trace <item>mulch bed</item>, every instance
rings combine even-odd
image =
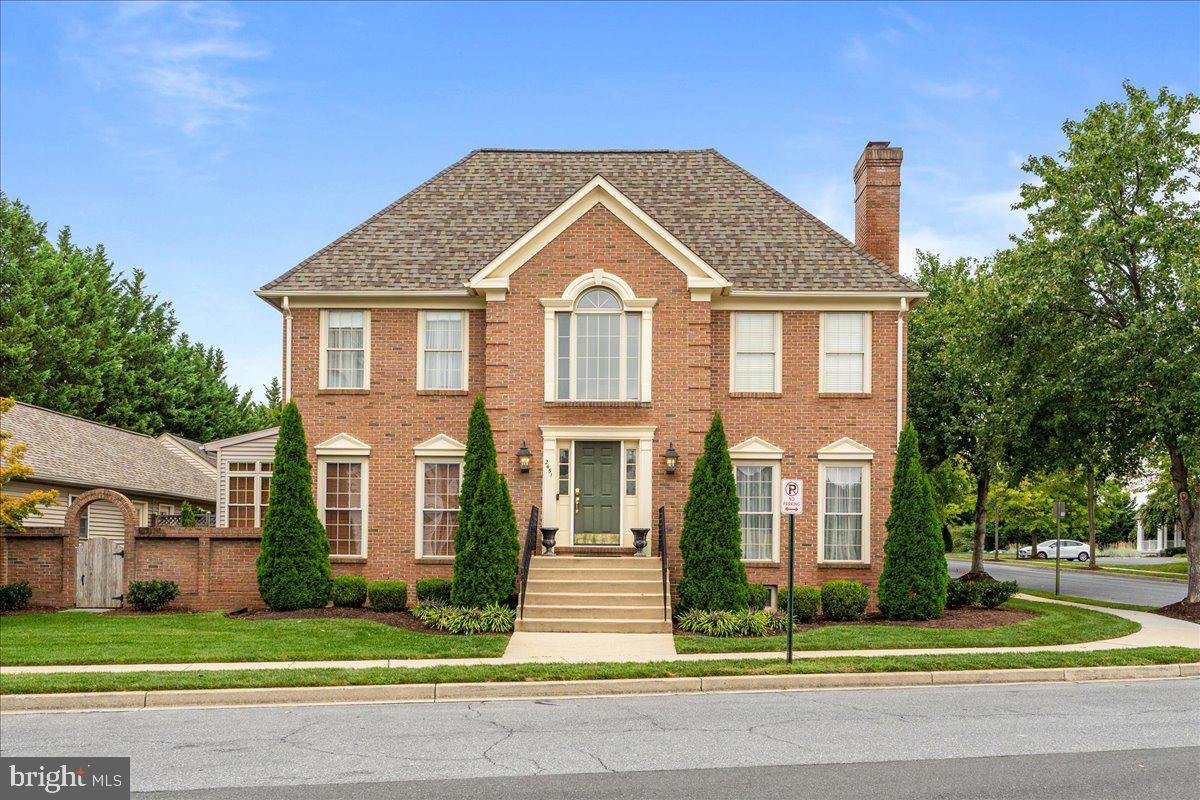
[[[226,614],[227,618],[253,621],[258,620],[320,619],[353,619],[370,621],[415,632],[453,636],[455,634],[429,627],[406,611],[394,612],[380,612],[365,608],[328,607],[324,608],[297,609],[292,611],[250,610],[240,610]]]
[[[823,627],[836,625],[843,626],[880,625],[890,627],[937,628],[944,629],[969,629],[999,627],[1020,622],[1035,616],[1030,612],[1000,608],[987,609],[983,608],[946,610],[941,618],[921,621],[888,621],[878,612],[868,613],[864,621],[838,622],[823,620],[807,624],[796,623],[793,630],[796,634],[817,630]],[[698,635],[675,628],[675,634],[683,636]]]
[[[1200,603],[1189,603],[1184,600],[1158,609],[1155,613],[1165,616],[1192,622],[1200,623]]]

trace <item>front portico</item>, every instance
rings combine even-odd
[[[562,545],[596,547],[631,547],[633,543],[632,528],[652,528],[654,425],[542,425],[543,447],[542,482],[542,525],[559,528],[558,541]]]

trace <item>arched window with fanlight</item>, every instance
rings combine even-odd
[[[594,287],[581,292],[571,311],[558,311],[555,315],[556,348],[555,369],[556,399],[566,401],[637,401],[641,399],[642,329],[642,311],[627,311],[617,293],[603,287]]]

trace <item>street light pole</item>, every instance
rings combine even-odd
[[[1055,547],[1056,556],[1055,561],[1055,596],[1060,595],[1061,552],[1061,522],[1064,515],[1065,517],[1065,502],[1057,499],[1053,504],[1053,513],[1057,523],[1057,529]]]

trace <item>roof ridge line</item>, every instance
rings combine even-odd
[[[142,437],[153,441],[157,438],[149,434],[139,432],[85,418],[80,416],[44,407],[34,404],[22,401],[16,401],[16,405],[25,406],[56,415],[84,422],[93,425],[106,428],[134,436]],[[163,433],[170,433],[168,430]]]
[[[711,148],[681,149],[659,148],[640,149],[636,148],[565,149],[545,148],[480,148],[473,152],[500,153],[560,154],[651,154],[716,152]]]

